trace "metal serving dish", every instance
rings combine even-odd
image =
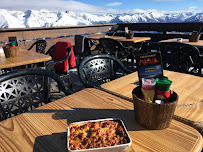
[[[123,151],[129,147],[129,145],[130,147],[132,142],[130,138],[130,137],[122,120],[118,118],[108,118],[104,119],[99,119],[95,120],[83,121],[71,123],[68,127],[67,132],[67,147],[69,152],[85,152],[89,151],[93,152],[91,151],[102,152],[119,152]],[[79,124],[77,125],[84,124],[90,122],[97,122],[104,121],[107,120],[119,121],[123,128],[125,133],[126,133],[127,137],[127,142],[126,144],[122,144],[113,146],[106,147],[96,148],[87,149],[75,150],[70,150],[69,147],[69,138],[68,138],[70,134],[70,129],[69,129],[71,125],[75,125]]]

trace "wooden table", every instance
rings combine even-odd
[[[202,145],[202,136],[193,128],[180,122],[173,120],[169,128],[162,130],[148,130],[137,124],[134,118],[133,103],[97,89],[89,88],[76,93],[40,107],[30,112],[19,115],[1,122],[0,123],[0,151],[5,151],[36,152],[40,151],[47,152],[54,152],[58,151],[63,152],[67,152],[66,144],[67,142],[67,137],[66,133],[68,125],[72,122],[84,120],[106,118],[114,117],[121,118],[124,122],[132,141],[132,145],[128,151],[134,151],[138,152],[143,151],[155,151],[153,152],[162,151],[160,152],[178,151],[182,152],[201,151]]]
[[[52,58],[51,56],[42,54],[40,53],[38,53],[34,51],[29,51],[25,49],[21,49],[20,47],[19,53],[19,57],[7,58],[6,59],[4,53],[1,53],[0,56],[0,69],[7,68],[8,68],[24,65],[35,63],[37,63],[51,60]]]
[[[101,38],[109,38],[124,42],[131,42],[136,43],[144,41],[151,40],[151,38],[149,37],[134,37],[131,39],[126,39],[126,37],[118,36],[110,36],[104,35],[106,36],[98,35],[99,36],[95,35],[90,35],[92,36],[87,36],[88,38],[97,40]]]
[[[166,76],[171,80],[173,81],[171,88],[171,89],[175,91],[179,96],[178,104],[175,112],[176,118],[181,120],[186,123],[194,127],[200,131],[202,132],[203,130],[203,78],[201,77],[195,76],[187,74],[169,71],[164,70],[164,76]],[[102,88],[107,89],[107,91],[118,94],[118,96],[122,96],[124,98],[132,101],[132,91],[135,87],[139,85],[137,72],[133,73],[115,80],[109,82],[102,85]]]
[[[203,40],[199,40],[198,42],[189,42],[189,39],[183,39],[182,43],[183,43],[195,46],[201,48],[203,48]],[[177,38],[173,38],[175,39],[170,39],[159,41],[162,42],[177,42]]]

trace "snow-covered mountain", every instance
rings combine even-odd
[[[0,28],[13,28],[36,27],[46,27],[57,26],[80,25],[100,24],[111,23],[156,23],[163,22],[161,23],[172,22],[203,22],[203,12],[169,12],[171,13],[161,11],[153,10],[143,11],[145,10],[132,10],[128,11],[119,13],[95,14],[85,13],[78,13],[70,11],[63,12],[59,11],[37,10],[28,10],[24,12],[20,11],[9,11],[4,9],[0,9]]]

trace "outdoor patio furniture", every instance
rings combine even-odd
[[[114,25],[110,28],[108,32],[105,33],[108,35],[112,35],[113,36],[117,33],[119,26],[120,25],[115,24],[117,25]]]
[[[51,46],[45,54],[48,55],[50,55],[53,59],[54,54],[55,44]]]
[[[85,87],[92,87],[99,88],[101,84],[105,83],[117,78],[122,75],[131,73],[133,71],[128,70],[122,63],[122,62],[115,57],[110,55],[104,54],[98,54],[100,55],[95,55],[87,56],[87,57],[83,59],[78,68],[78,74],[81,81]]]
[[[75,56],[73,50],[72,44],[68,42],[63,41],[59,41],[49,49],[46,53],[46,54],[50,54],[48,55],[52,56],[53,60],[46,63],[46,69],[53,71],[59,75],[65,80],[63,81],[67,81],[71,89],[72,87],[72,83],[70,79],[71,79],[69,75],[69,70],[70,66],[72,68],[76,66]]]
[[[162,130],[150,130],[143,127],[137,123],[134,117],[134,107],[132,103],[108,93],[94,88],[86,88],[86,89],[60,99],[33,110],[28,113],[24,113],[7,120],[0,122],[0,129],[1,149],[10,152],[16,151],[25,152],[37,152],[41,151],[56,152],[68,152],[67,145],[68,141],[67,136],[67,129],[72,122],[85,121],[106,118],[120,118],[124,123],[128,133],[133,143],[124,152],[139,152],[143,151],[148,152],[172,152],[176,151],[183,152],[201,152],[202,148],[202,136],[193,128],[175,120],[172,120],[170,127]],[[91,151],[90,149],[85,151]],[[117,152],[117,150],[113,152]]]
[[[35,49],[36,52],[38,53],[45,54],[45,51],[47,44],[46,40],[38,40],[32,44],[30,48],[26,49],[29,51],[35,46],[36,46]],[[30,68],[41,68],[42,66],[42,68],[45,66],[44,62],[40,62],[38,63],[34,63],[27,66]]]
[[[181,43],[183,43],[195,46],[199,48],[199,49],[202,48],[203,48],[203,40],[199,40],[198,42],[189,42],[189,39],[184,38],[184,40],[183,38]],[[159,42],[178,42],[177,39],[179,38],[171,38],[173,39],[162,40]]]
[[[11,71],[0,76],[0,120],[3,120],[31,110],[48,102],[49,100],[49,96],[50,92],[49,88],[48,79],[52,79],[53,81],[57,82],[58,85],[65,94],[65,95],[69,95],[72,93],[64,84],[63,80],[56,74],[50,71],[38,69],[22,69],[15,71]]]
[[[75,35],[75,49],[74,51],[77,57],[77,61],[79,64],[81,60],[85,57],[92,54],[91,51],[92,51],[91,49],[94,45],[96,49],[97,44],[91,39],[90,39],[83,35]]]
[[[202,99],[203,89],[203,84],[202,77],[200,77],[188,74],[183,73],[164,70],[163,72],[164,76],[169,77],[167,78],[173,81],[173,82],[171,86],[171,90],[175,91],[179,96],[179,97],[176,109],[174,114],[174,119],[175,119],[191,126],[201,132],[203,132],[203,109],[202,111],[203,105]],[[133,103],[132,90],[135,88],[139,85],[138,74],[138,72],[133,72],[135,73],[130,74],[101,85],[101,90],[102,90],[125,99]]]
[[[100,44],[103,49],[102,53],[105,54],[113,55],[117,58],[119,59],[123,59],[127,57],[129,54],[128,50],[126,50],[128,49],[124,47],[122,43],[116,40],[109,38],[100,38],[99,41]]]
[[[9,70],[7,71],[10,71],[10,68],[14,68],[18,66],[23,66],[31,64],[35,64],[36,63],[48,61],[52,59],[51,56],[40,53],[33,51],[29,51],[25,49],[23,49],[19,47],[19,57],[6,58],[4,54],[2,53],[0,53],[0,69],[4,69],[8,68]]]
[[[137,47],[137,49],[136,53],[141,54],[143,54],[153,52],[160,52],[160,43],[158,42],[141,42],[137,45],[136,49]]]
[[[47,44],[46,40],[39,40],[35,42],[31,45],[31,47],[27,49],[30,50],[35,46],[36,46],[36,52],[40,53],[45,54],[45,49],[47,45]]]
[[[128,66],[128,64],[131,63],[131,69],[134,70],[134,62],[136,50],[136,48],[133,48],[135,47],[128,45],[130,46],[125,46],[120,42],[117,40],[109,38],[101,38],[100,37],[99,42],[103,50],[102,51],[103,54],[106,54],[113,55],[120,60],[126,65],[124,66]],[[130,59],[130,62],[129,61]]]
[[[199,49],[196,47],[188,44],[176,42],[161,42],[160,45],[160,51],[162,56],[163,66],[164,69],[169,70],[186,73],[196,74],[200,76],[201,74],[201,70],[203,67],[202,65],[203,55],[201,55]],[[193,68],[193,70],[190,70],[190,68]]]

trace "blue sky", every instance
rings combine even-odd
[[[1,0],[0,4],[0,9],[15,10],[25,11],[31,9],[40,10],[38,9],[42,9],[64,11],[68,10],[78,12],[99,13],[122,12],[122,13],[126,11],[127,10],[138,9],[145,10],[149,10],[154,9],[160,11],[186,11],[190,10],[195,11],[203,11],[203,0]]]
[[[142,9],[144,10],[155,9],[163,11],[172,11],[191,10],[203,10],[203,0],[77,0],[77,1],[88,4],[105,7],[113,9],[123,10],[132,9]]]

